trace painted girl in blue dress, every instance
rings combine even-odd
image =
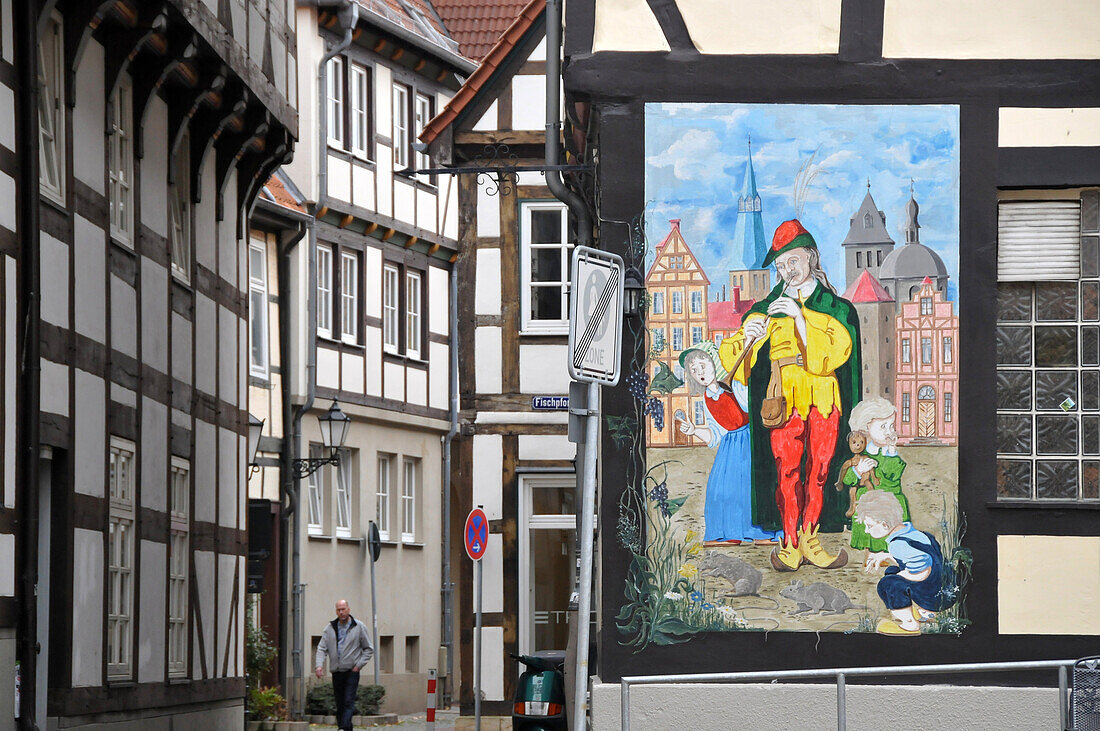
[[[706,441],[708,447],[717,449],[707,484],[704,511],[705,532],[704,545],[735,544],[749,542],[775,542],[778,532],[764,530],[752,524],[751,493],[751,467],[749,426],[746,412],[748,397],[747,388],[735,380],[731,387],[720,381],[720,362],[715,345],[708,341],[694,345],[681,353],[680,360],[690,395],[703,397],[705,425],[697,425],[691,420],[681,420],[678,425],[680,432]]]

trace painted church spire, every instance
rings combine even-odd
[[[762,207],[761,198],[758,192],[751,153],[751,138],[748,138],[748,155],[744,179],[738,201],[738,215],[734,235],[734,246],[740,246],[742,250],[742,263],[746,269],[759,267],[767,252],[766,238],[762,218]]]

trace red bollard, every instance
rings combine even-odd
[[[428,674],[428,683],[426,727],[428,731],[434,731],[436,700],[437,674],[435,669],[429,669]]]

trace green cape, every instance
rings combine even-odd
[[[860,399],[862,391],[861,376],[862,370],[858,315],[851,303],[819,285],[804,303],[804,307],[831,316],[846,327],[852,340],[852,353],[848,361],[835,370],[841,401],[841,412],[836,448],[823,489],[823,507],[819,522],[821,532],[842,532],[851,520],[845,516],[848,506],[848,490],[835,490],[840,465],[851,456],[847,440],[850,431],[847,420],[853,407]],[[765,397],[770,374],[770,342],[761,346],[749,379],[749,408],[752,449],[752,523],[765,530],[783,530],[776,498],[778,482],[776,465],[770,442],[770,430],[763,426],[760,416],[760,404]],[[767,315],[767,307],[784,292],[785,283],[781,280],[768,296],[751,307],[742,319],[753,313]]]

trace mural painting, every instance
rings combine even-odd
[[[619,502],[618,540],[633,554],[617,624],[623,641],[636,647],[685,641],[701,631],[810,631],[875,632],[899,637],[961,632],[967,624],[964,595],[970,561],[957,508],[959,163],[958,108],[953,106],[651,104],[646,107],[646,210],[633,229],[630,253],[646,281],[647,308],[637,361],[645,364],[627,378],[636,414],[607,418],[613,440],[645,458]]]

